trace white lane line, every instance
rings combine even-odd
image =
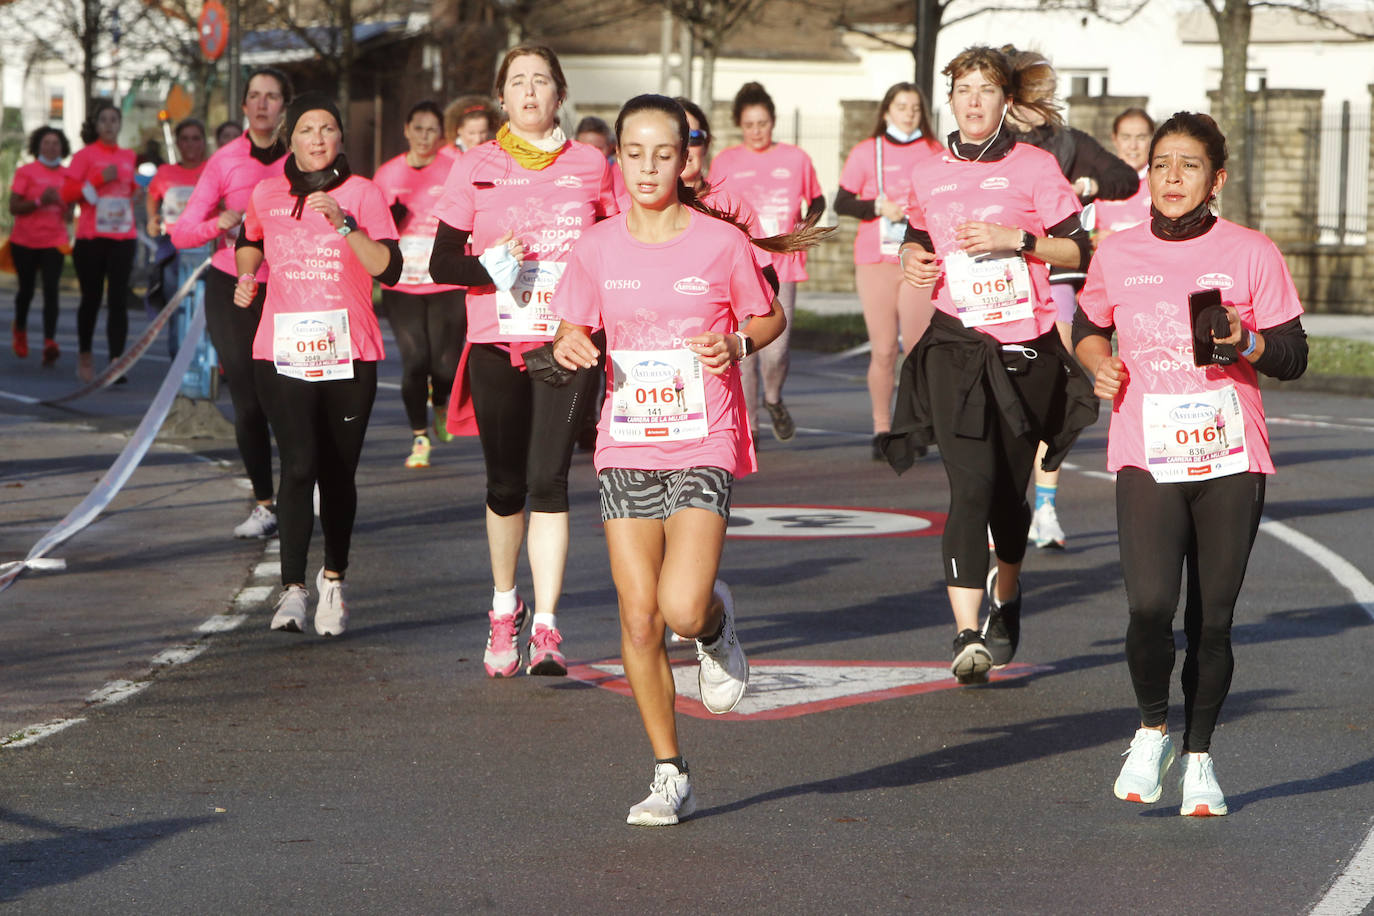
[[[141,692],[151,685],[151,681],[143,680],[137,681],[119,680],[109,682],[87,696],[86,702],[93,707],[101,707],[117,704]]]
[[[32,745],[49,736],[72,726],[86,722],[85,717],[76,717],[56,720],[36,726],[29,727],[0,740],[0,749],[20,748]]]
[[[196,632],[204,634],[210,634],[228,632],[238,628],[248,619],[248,614],[221,614],[210,617],[196,628]],[[236,604],[238,604],[238,598],[236,598]]]
[[[1311,911],[1311,916],[1344,916],[1362,913],[1374,895],[1374,830],[1372,830],[1343,872],[1339,874],[1325,895]]]
[[[187,663],[200,655],[208,646],[202,643],[173,647],[163,651],[154,656],[150,662],[153,667],[168,667]]]
[[[4,398],[26,404],[37,404],[41,403],[40,399],[0,390],[0,398]]]
[[[269,585],[249,586],[242,589],[235,598],[234,604],[236,608],[241,609],[255,608],[264,605],[276,587]]]
[[[1333,551],[1310,537],[1282,523],[1262,517],[1260,529],[1284,542],[1319,565],[1350,593],[1354,600],[1370,618],[1374,620],[1374,585],[1355,566]]]
[[[253,570],[253,577],[259,579],[276,578],[281,575],[280,561],[265,561],[256,565]]]
[[[1326,428],[1370,432],[1374,431],[1374,426],[1346,423],[1332,422],[1313,419],[1303,419],[1284,417],[1270,417],[1266,422],[1271,425],[1283,425],[1314,428]]]

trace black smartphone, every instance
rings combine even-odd
[[[1193,353],[1195,366],[1201,367],[1215,364],[1213,344],[1209,326],[1199,322],[1199,317],[1204,310],[1212,306],[1220,307],[1222,303],[1220,290],[1213,288],[1191,291],[1188,295],[1189,318],[1193,337]]]

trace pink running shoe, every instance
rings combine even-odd
[[[557,628],[536,625],[528,645],[529,664],[527,668],[527,674],[549,676],[565,676],[567,672],[566,659],[559,647],[563,637]]]
[[[484,667],[489,677],[511,677],[518,671],[520,664],[520,655],[518,641],[519,634],[527,617],[525,603],[519,599],[514,615],[498,616],[494,610],[489,612],[490,627],[484,655]]]

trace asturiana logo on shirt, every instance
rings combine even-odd
[[[579,176],[573,175],[563,175],[554,180],[554,184],[560,188],[571,189],[575,189],[583,187],[583,181]]]
[[[701,278],[694,276],[689,276],[679,280],[674,284],[673,289],[680,294],[691,295],[704,295],[708,293],[710,287],[708,282]]]
[[[636,290],[640,289],[641,285],[640,281],[636,279],[608,279],[603,282],[603,287],[608,290]]]
[[[1010,184],[1009,179],[1001,176],[995,176],[983,180],[980,184],[980,188],[984,190],[1000,190],[1007,189]]]
[[[1220,290],[1228,290],[1232,288],[1234,284],[1234,280],[1231,276],[1221,273],[1210,273],[1199,276],[1196,280],[1196,286],[1203,288],[1212,288]]]
[[[1164,279],[1162,275],[1156,274],[1137,274],[1139,275],[1128,276],[1124,282],[1124,286],[1129,287],[1144,285],[1160,285],[1164,283]]]
[[[784,180],[790,177],[791,173],[790,170],[784,167],[779,167],[772,170],[771,177],[778,180]]]

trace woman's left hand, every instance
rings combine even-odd
[[[736,360],[735,352],[740,340],[733,334],[723,334],[719,332],[709,332],[685,339],[684,343],[712,375],[723,375]]]
[[[325,191],[316,191],[307,196],[305,200],[305,205],[321,215],[337,230],[344,225],[344,218],[342,209],[336,200]]]
[[[1021,243],[1021,230],[1016,228],[983,221],[966,221],[956,228],[956,240],[962,250],[971,253],[978,254],[996,251],[1015,251]]]
[[[1243,329],[1237,308],[1233,305],[1223,304],[1223,308],[1227,316],[1229,329],[1228,335],[1223,338],[1217,338],[1213,333],[1213,340],[1216,344],[1240,346],[1243,335]]]

